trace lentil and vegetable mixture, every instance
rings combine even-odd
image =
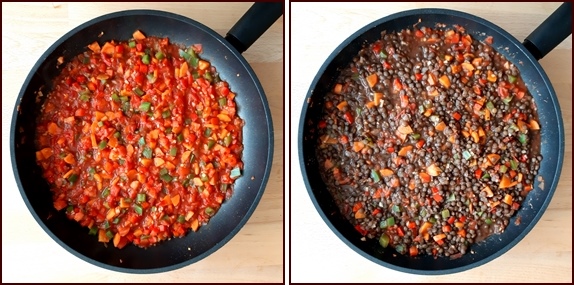
[[[532,186],[542,158],[539,154],[540,138],[536,107],[515,66],[492,48],[492,37],[487,37],[483,43],[472,38],[461,26],[448,27],[439,26],[408,29],[392,33],[382,32],[380,39],[365,46],[341,72],[332,90],[325,95],[322,117],[318,123],[319,137],[316,153],[323,177],[341,212],[364,238],[377,239],[383,248],[391,247],[401,254],[459,257],[468,252],[470,245],[485,239],[491,234],[503,232]]]
[[[107,42],[102,46],[95,42],[63,66],[61,74],[54,80],[52,90],[46,97],[37,121],[36,138],[36,160],[43,170],[43,176],[51,186],[54,208],[65,211],[66,215],[89,229],[85,232],[97,236],[99,241],[105,243],[112,240],[115,247],[121,248],[130,243],[144,248],[173,237],[183,237],[190,229],[196,231],[219,210],[223,202],[232,196],[234,180],[241,176],[243,165],[241,160],[243,120],[236,113],[235,95],[225,81],[221,80],[215,67],[200,57],[202,46],[198,44],[183,48],[169,42],[168,38],[147,37],[140,31],[135,31],[132,40],[125,42]]]

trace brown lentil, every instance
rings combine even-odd
[[[468,252],[471,245],[505,229],[532,185],[542,158],[539,153],[540,137],[535,105],[522,80],[518,68],[487,44],[475,40],[460,26],[447,29],[423,28],[390,33],[382,32],[381,39],[365,46],[341,72],[332,91],[326,94],[322,118],[318,124],[319,135],[316,156],[323,169],[322,176],[342,213],[364,237],[379,240],[383,247],[393,247],[398,253],[414,255],[425,254],[457,258]]]

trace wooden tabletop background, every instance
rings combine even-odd
[[[59,38],[77,26],[98,16],[117,11],[131,9],[154,9],[176,13],[193,19],[211,28],[223,36],[252,4],[250,3],[43,3],[3,3],[2,11],[2,282],[160,282],[164,283],[185,282],[282,282],[284,277],[283,228],[283,183],[283,141],[284,77],[283,52],[284,42],[282,17],[243,54],[259,78],[266,93],[272,115],[274,131],[274,158],[270,177],[264,194],[257,208],[247,223],[234,238],[216,252],[198,262],[180,269],[164,273],[145,275],[120,273],[103,269],[82,260],[68,252],[49,237],[35,221],[22,200],[13,175],[9,152],[9,134],[11,118],[16,99],[24,80],[39,57]]]
[[[364,258],[343,243],[329,228],[316,211],[305,188],[300,171],[297,150],[297,131],[301,109],[310,85],[322,64],[336,47],[357,30],[382,17],[405,10],[427,7],[448,8],[473,14],[491,21],[521,40],[558,7],[560,3],[446,3],[291,3],[290,10],[291,36],[290,40],[291,54],[291,123],[290,127],[291,167],[290,203],[291,245],[291,282],[422,282],[539,282],[572,282],[572,59],[571,36],[539,62],[548,75],[557,94],[563,116],[566,141],[564,163],[557,189],[547,210],[531,232],[517,245],[502,256],[482,266],[460,273],[443,276],[425,276],[402,273],[378,265]]]

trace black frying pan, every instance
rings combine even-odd
[[[440,9],[417,9],[394,14],[376,21],[364,27],[348,38],[333,52],[322,66],[311,84],[302,111],[299,127],[299,149],[300,165],[308,192],[317,210],[327,224],[339,238],[355,251],[371,261],[390,268],[410,273],[427,274],[445,274],[463,271],[484,264],[503,254],[519,242],[534,226],[541,217],[550,202],[559,180],[563,159],[565,142],[562,118],[556,95],[547,76],[537,61],[550,51],[571,33],[571,4],[567,3],[562,6],[525,40],[524,45],[501,28],[479,17],[456,11]],[[488,36],[492,36],[494,41],[493,47],[518,67],[524,80],[538,107],[542,141],[541,152],[543,159],[538,175],[543,177],[545,186],[543,191],[535,182],[535,190],[530,192],[517,213],[503,234],[492,236],[485,241],[471,246],[472,254],[467,254],[458,259],[440,258],[436,259],[430,256],[413,258],[396,253],[393,249],[383,250],[377,240],[361,241],[362,237],[340,213],[319,172],[320,167],[315,157],[316,135],[316,126],[323,107],[322,97],[330,90],[341,69],[348,64],[360,49],[380,38],[380,33],[385,30],[391,32],[413,27],[420,20],[418,27],[426,26],[434,28],[437,23],[442,23],[449,27],[456,24],[462,26],[474,39],[483,40]],[[518,215],[522,218],[519,226],[514,226],[514,220]]]
[[[18,97],[11,124],[11,156],[15,177],[23,199],[36,220],[51,237],[68,251],[88,262],[108,269],[133,273],[152,273],[173,270],[198,261],[219,249],[233,237],[247,221],[255,209],[265,189],[272,163],[274,137],[270,110],[262,87],[252,69],[240,53],[244,51],[280,17],[283,11],[283,3],[256,3],[230,31],[225,39],[209,28],[189,18],[166,12],[147,10],[122,11],[102,16],[85,23],[66,34],[50,47],[36,63],[26,79]],[[229,83],[230,87],[237,95],[238,115],[244,119],[243,137],[244,149],[243,153],[244,169],[243,176],[236,180],[234,196],[224,203],[216,215],[197,232],[188,234],[183,238],[177,238],[162,242],[156,246],[145,249],[130,245],[120,250],[112,246],[105,246],[92,236],[87,235],[88,230],[54,209],[48,184],[42,179],[41,170],[35,163],[35,149],[34,145],[35,117],[41,104],[35,102],[37,90],[41,90],[45,95],[50,91],[52,79],[59,74],[56,63],[58,56],[63,56],[66,61],[84,51],[87,45],[97,40],[101,44],[109,40],[127,41],[137,28],[149,36],[168,37],[171,42],[186,46],[201,42],[204,51],[201,56],[216,66],[221,78]]]

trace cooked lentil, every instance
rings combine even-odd
[[[524,84],[517,67],[492,48],[492,37],[485,38],[485,44],[472,38],[461,26],[450,28],[414,28],[391,33],[382,32],[379,40],[365,46],[341,72],[331,92],[326,93],[322,117],[317,125],[319,136],[316,153],[323,177],[341,212],[364,237],[379,240],[382,247],[393,247],[397,252],[411,256],[424,255],[459,257],[468,252],[471,245],[505,229],[530,190],[542,158],[539,153],[540,137],[535,104]]]

